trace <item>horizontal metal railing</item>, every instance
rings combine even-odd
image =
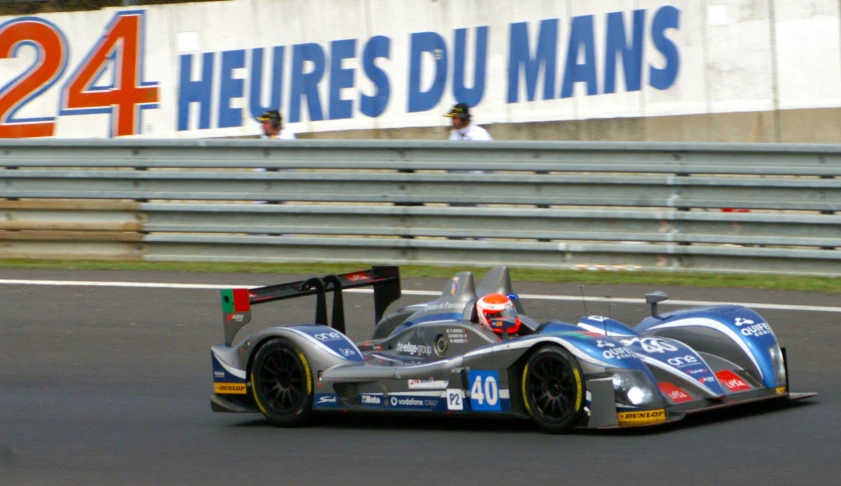
[[[580,143],[373,141],[145,140],[86,141],[0,141],[0,257],[173,259],[195,261],[335,261],[448,264],[507,264],[553,268],[653,268],[841,275],[841,184],[841,148],[835,146],[618,143]]]

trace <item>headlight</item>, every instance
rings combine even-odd
[[[639,370],[611,369],[615,393],[616,401],[623,404],[634,406],[662,406],[663,402],[659,392],[646,374]]]
[[[768,349],[775,374],[776,382],[776,386],[780,387],[785,385],[786,381],[785,365],[781,349],[779,344],[775,344],[768,348]]]

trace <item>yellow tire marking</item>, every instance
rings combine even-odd
[[[533,416],[528,400],[526,392],[526,378],[528,370],[528,364],[526,364],[523,373],[521,381],[522,394],[525,406],[529,414]]]
[[[262,413],[266,416],[270,415],[261,402],[257,393],[257,389],[256,384],[254,377],[254,371],[252,370],[250,378],[251,378],[252,388],[252,392],[255,402]]]
[[[306,378],[307,384],[308,394],[312,394],[312,376],[306,359],[302,352],[298,351],[298,355],[302,362],[304,366],[306,373]]]
[[[576,400],[575,411],[577,412],[580,410],[583,392],[582,389],[582,385],[580,375],[578,369],[575,367],[573,367],[573,371],[575,376],[576,382],[577,393]]]

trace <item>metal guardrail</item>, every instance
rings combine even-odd
[[[544,142],[330,141],[190,140],[0,141],[0,258],[96,258],[205,261],[301,261],[489,265],[502,263],[546,268],[679,269],[841,275],[841,163],[840,146]],[[449,170],[480,171],[484,173],[453,173]]]

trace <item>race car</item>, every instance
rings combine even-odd
[[[659,313],[658,304],[669,297],[661,291],[645,294],[652,313],[633,328],[605,316],[588,315],[573,323],[556,320],[539,322],[525,313],[505,266],[494,267],[475,287],[472,271],[459,272],[448,281],[438,298],[424,303],[404,306],[386,314],[387,308],[401,297],[399,266],[374,266],[366,270],[249,289],[241,288],[221,290],[225,342],[211,347],[214,391],[210,407],[216,412],[261,413],[274,425],[289,427],[305,425],[320,411],[400,413],[423,412],[460,416],[471,414],[498,414],[532,420],[548,433],[566,433],[580,428],[603,429],[657,425],[681,420],[690,414],[761,401],[787,401],[811,397],[817,393],[794,393],[789,390],[786,354],[768,323],[755,311],[740,305],[723,305]],[[251,320],[252,306],[311,295],[317,296],[314,322],[286,323],[253,333],[234,345],[236,333]],[[354,342],[346,336],[343,290],[371,286],[374,300],[374,326],[370,340]],[[476,302],[491,294],[512,302],[512,313],[489,326],[481,322]],[[332,293],[332,317],[328,325],[326,297]]]

